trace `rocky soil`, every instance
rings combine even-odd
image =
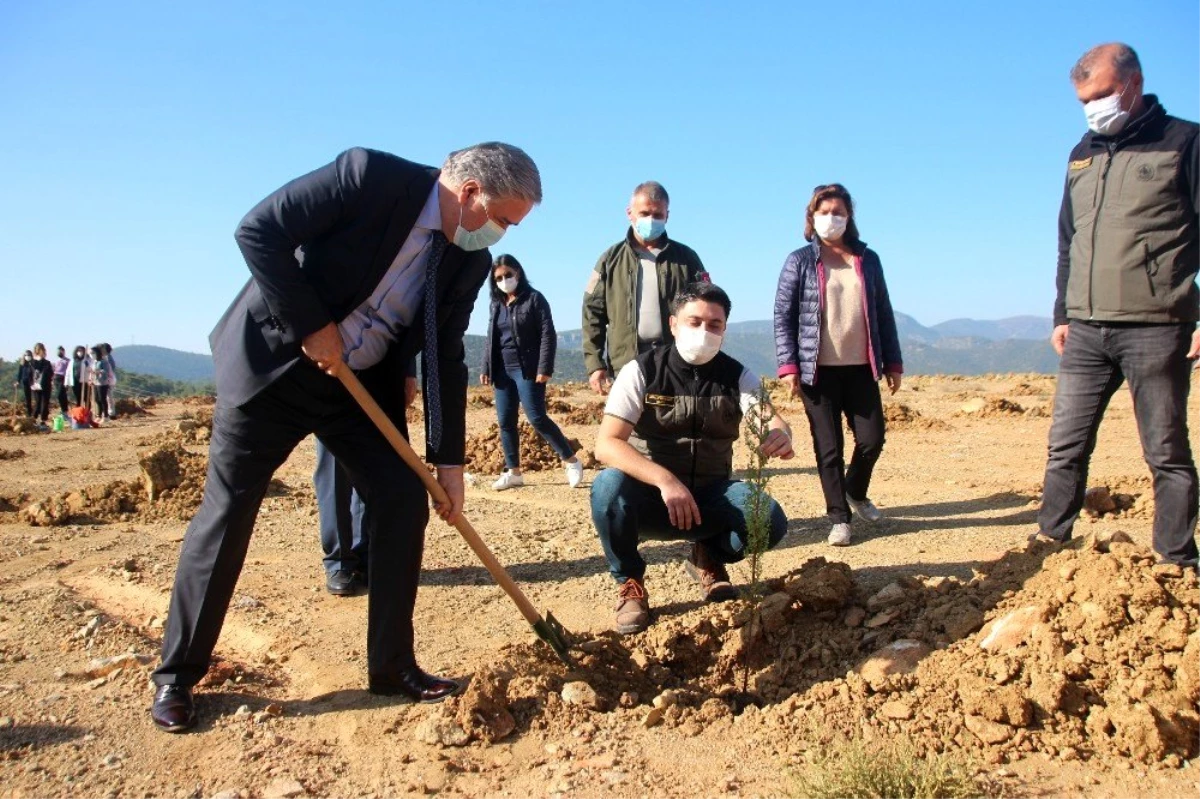
[[[431,526],[417,614],[418,653],[424,668],[470,679],[464,694],[430,708],[365,693],[365,597],[334,598],[323,591],[309,440],[283,466],[267,498],[211,671],[199,690],[202,723],[194,734],[168,737],[149,724],[147,673],[155,666],[179,542],[202,491],[212,407],[204,402],[140,404],[100,430],[33,432],[0,411],[0,704],[0,796],[162,796],[487,795],[508,796],[773,796],[794,794],[795,780],[838,740],[906,741],[922,753],[949,753],[972,762],[983,790],[1024,796],[1196,795],[1200,720],[1200,593],[1194,573],[1158,563],[1148,547],[1153,499],[1126,393],[1117,395],[1102,431],[1078,539],[1062,549],[1025,541],[1034,528],[1054,380],[1022,375],[984,378],[913,378],[887,407],[888,443],[871,494],[887,516],[878,526],[854,521],[855,545],[831,549],[800,403],[779,399],[802,450],[796,460],[774,465],[769,489],[789,513],[789,536],[766,559],[762,600],[705,605],[680,567],[684,546],[657,542],[644,544],[655,624],[641,635],[621,637],[608,630],[615,591],[591,528],[586,489],[569,490],[554,455],[528,426],[521,431],[526,487],[498,493],[486,488],[502,466],[489,391],[472,389],[468,516],[536,605],[549,609],[574,635],[570,667],[539,642],[452,529]],[[597,399],[580,386],[552,386],[550,412],[588,454],[597,422]]]

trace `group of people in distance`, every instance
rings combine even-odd
[[[415,656],[413,614],[430,507],[424,487],[335,378],[350,368],[405,436],[420,356],[426,456],[446,497],[432,506],[438,517],[453,525],[463,511],[467,372],[463,339],[477,294],[486,280],[493,284],[485,374],[498,393],[498,413],[510,433],[518,403],[537,417],[553,367],[552,319],[519,263],[487,252],[542,201],[541,174],[525,151],[493,141],[451,153],[439,170],[374,150],[352,149],[270,194],[242,218],[235,237],[252,275],[211,333],[218,391],[204,496],[180,551],[151,712],[155,725],[171,733],[190,729],[197,720],[192,688],[206,673],[271,476],[303,438],[313,433],[360,499],[357,512],[371,548],[360,568],[367,585],[367,687],[373,693],[435,703],[459,690],[458,682],[422,671]],[[1061,216],[1054,345],[1062,355],[1036,546],[1047,549],[1069,539],[1082,502],[1091,452],[1108,398],[1128,379],[1155,492],[1154,547],[1164,561],[1196,568],[1197,477],[1185,426],[1190,364],[1199,354],[1197,124],[1168,116],[1154,95],[1144,95],[1140,63],[1125,44],[1090,49],[1070,73],[1090,129],[1070,157]],[[607,468],[592,483],[590,507],[599,543],[617,585],[616,628],[624,634],[644,630],[652,618],[638,543],[650,537],[691,543],[685,567],[709,602],[737,596],[726,567],[746,552],[746,487],[732,478],[732,453],[745,412],[762,399],[758,378],[721,349],[732,303],[692,250],[666,236],[670,200],[662,186],[650,181],[634,189],[625,238],[604,252],[587,282],[583,304],[583,346],[591,387],[608,396],[594,451]],[[851,543],[851,515],[879,519],[868,489],[885,438],[879,380],[897,392],[904,368],[880,258],[861,239],[850,193],[837,183],[816,186],[802,211],[805,244],[787,256],[778,284],[774,318],[778,375],[805,407],[834,546]],[[758,440],[763,457],[787,459],[795,455],[790,426],[768,406],[769,425]],[[537,428],[564,459],[568,483],[579,481],[557,427],[539,420]],[[787,534],[787,514],[772,500],[766,509],[771,546]],[[519,452],[506,446],[505,490],[521,484]],[[847,418],[856,443],[848,468],[843,461],[842,419]]]
[[[117,372],[111,346],[106,343],[97,344],[89,350],[82,345],[76,346],[71,357],[67,358],[65,347],[57,347],[57,357],[53,362],[48,359],[45,345],[39,342],[30,350],[26,350],[20,359],[14,387],[23,393],[26,415],[37,422],[41,429],[48,429],[52,402],[57,402],[60,416],[64,424],[90,426],[94,417],[97,422],[114,418],[116,414],[113,388],[117,383]],[[79,418],[72,416],[73,409],[81,409],[86,412],[76,414]],[[96,411],[93,417],[90,408],[94,400]]]

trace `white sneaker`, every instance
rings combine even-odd
[[[849,523],[834,523],[828,538],[828,543],[833,546],[848,546],[851,542],[851,528]]]
[[[519,474],[515,474],[507,470],[491,485],[494,490],[500,491],[524,485],[523,475]]]
[[[577,460],[573,463],[569,462],[565,464],[565,470],[569,487],[574,488],[578,487],[582,481],[583,477],[583,469],[581,461]]]
[[[846,494],[846,500],[850,509],[867,521],[873,523],[879,522],[883,517],[881,512],[868,498],[858,502]]]

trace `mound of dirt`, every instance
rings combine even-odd
[[[1083,512],[1093,518],[1107,517],[1136,519],[1148,519],[1154,516],[1154,501],[1150,477],[1138,477],[1116,482],[1112,485],[1099,485],[1088,488],[1085,495]]]
[[[466,466],[469,471],[485,474],[503,472],[505,468],[498,424],[493,422],[484,433],[467,437],[466,445]],[[536,471],[559,468],[563,462],[545,440],[525,421],[521,420],[518,424],[521,470],[526,471]],[[581,448],[576,439],[567,439],[573,449],[577,451]]]
[[[0,434],[22,435],[43,433],[48,431],[40,429],[36,421],[30,418],[21,416],[0,419]]]
[[[177,444],[206,444],[211,438],[213,412],[211,408],[200,408],[200,410],[184,412],[174,430],[162,432],[156,435],[145,437],[138,441],[138,446],[155,448],[168,447]]]
[[[971,416],[982,418],[989,418],[1019,416],[1026,414],[1026,409],[1018,403],[1002,397],[985,398],[981,397],[973,397],[962,405],[956,415]]]
[[[15,449],[11,450],[0,448],[0,461],[20,459],[26,455],[25,451],[20,449]]]
[[[578,642],[576,667],[568,671],[544,645],[525,644],[506,647],[500,661],[476,673],[466,694],[451,700],[416,733],[420,739],[445,746],[496,740],[515,730],[541,730],[564,735],[604,713],[626,714],[629,724],[665,725],[696,734],[720,720],[751,711],[770,736],[819,748],[840,737],[905,738],[921,752],[967,750],[994,764],[1038,753],[1065,760],[1120,756],[1154,767],[1176,767],[1197,754],[1200,689],[1200,592],[1194,572],[1171,565],[1154,565],[1155,555],[1117,532],[1106,539],[1085,539],[1057,552],[1038,544],[981,567],[969,582],[950,577],[906,577],[866,596],[847,566],[817,558],[767,587],[770,591],[756,612],[745,602],[728,603],[698,620],[662,619],[643,634],[621,638],[607,632]]]
[[[144,403],[136,399],[130,398],[121,398],[116,401],[115,407],[117,415],[122,416],[134,416],[149,415],[149,413],[143,406]]]
[[[906,404],[894,402],[884,403],[884,416],[886,427],[891,430],[910,429],[922,429],[927,430],[948,429],[949,425],[944,421],[940,419],[926,417]]]
[[[494,396],[490,393],[484,393],[473,391],[468,394],[468,407],[475,408],[487,408],[494,407]]]
[[[603,419],[605,403],[601,401],[588,402],[581,406],[559,399],[547,399],[547,412],[558,421],[569,424],[584,425],[591,425],[598,424]]]
[[[141,481],[115,481],[86,487],[79,490],[33,502],[22,509],[23,520],[33,526],[54,526],[77,522],[147,521],[188,519],[199,506],[203,491],[207,458],[185,451],[177,442],[149,450],[138,459],[143,472]]]
[[[210,406],[215,405],[216,397],[209,395],[195,395],[193,396],[185,397],[181,400],[183,404],[195,406]]]

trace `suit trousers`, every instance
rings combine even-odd
[[[318,438],[315,445],[316,464],[313,476],[313,483],[318,505],[320,536],[323,553],[323,563],[327,576],[339,570],[360,573],[365,580],[369,547],[369,537],[365,535],[363,528],[364,505],[362,499],[352,487],[350,477]]]
[[[368,567],[368,673],[371,681],[387,681],[402,671],[415,667],[413,617],[429,509],[425,488],[416,474],[407,466],[340,383],[303,359],[243,406],[216,406],[205,489],[201,505],[189,526],[182,545],[163,642],[161,666],[153,673],[154,683],[192,686],[205,675],[247,553],[254,523],[271,478],[301,440],[315,432],[349,475],[364,504],[364,528],[371,540]],[[395,420],[402,433],[408,435],[403,417]]]

